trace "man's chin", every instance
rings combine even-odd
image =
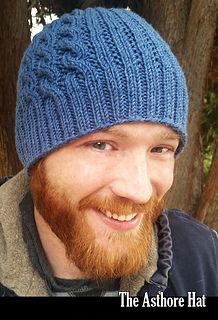
[[[151,245],[151,237],[149,235],[141,241],[140,236],[135,239],[132,235],[127,236],[126,234],[119,235],[119,237],[113,232],[103,238],[96,239],[93,244],[83,243],[79,250],[72,248],[71,254],[67,256],[82,272],[84,274],[93,279],[107,279],[125,277],[138,272],[140,268],[147,264],[149,257]]]

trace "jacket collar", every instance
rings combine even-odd
[[[23,238],[22,233],[21,214],[19,208],[19,204],[23,199],[28,189],[28,179],[25,169],[14,177],[2,185],[0,189],[0,257],[0,281],[3,285],[12,290],[19,296],[41,296],[46,295],[44,281],[39,276],[30,263],[26,244]]]

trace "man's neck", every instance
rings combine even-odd
[[[41,243],[44,250],[45,254],[52,269],[54,276],[59,278],[66,279],[82,279],[86,278],[84,274],[72,263],[69,260],[66,256],[65,252],[65,248],[63,244],[58,237],[54,234],[49,226],[45,221],[36,208],[34,206],[34,216]]]

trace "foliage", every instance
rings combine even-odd
[[[204,172],[206,177],[207,177],[213,157],[213,156],[218,138],[218,26],[217,26],[214,39],[214,45],[212,49],[210,66],[208,76],[208,90],[205,99],[205,106],[203,111],[202,132],[203,148],[204,168]]]
[[[36,23],[39,24],[45,25],[46,23],[45,18],[47,15],[51,16],[52,10],[51,6],[49,6],[49,2],[52,2],[50,1],[45,1],[45,3],[42,2],[44,1],[36,0],[27,0],[28,12],[28,18],[30,26],[31,29],[33,26],[32,16],[31,12],[34,7],[37,11],[36,16]],[[47,6],[46,4],[47,2]]]
[[[83,9],[87,7],[99,6],[110,7],[127,7],[128,3],[132,1],[122,0],[73,0],[75,1],[69,0],[27,0],[30,12],[33,7],[37,9],[37,13],[38,19],[37,23],[42,23],[44,26],[45,22],[45,15],[51,15],[52,12],[58,16],[60,16],[77,8],[79,8]]]
[[[202,131],[203,152],[204,154],[204,173],[207,175],[210,167],[213,155],[215,148],[215,142],[218,136],[218,88],[211,88],[213,89],[209,89],[207,94],[205,98],[205,104],[203,112]]]

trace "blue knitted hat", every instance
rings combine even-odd
[[[25,167],[30,167],[38,160],[52,151],[74,139],[78,138],[91,132],[126,122],[147,121],[167,125],[180,134],[181,138],[177,153],[182,150],[186,142],[186,127],[188,102],[186,85],[183,73],[175,57],[169,47],[156,31],[140,16],[126,9],[89,8],[85,10],[75,10],[44,27],[43,31],[36,35],[26,51],[21,64],[19,73],[17,91],[16,128],[16,145],[19,158]]]

